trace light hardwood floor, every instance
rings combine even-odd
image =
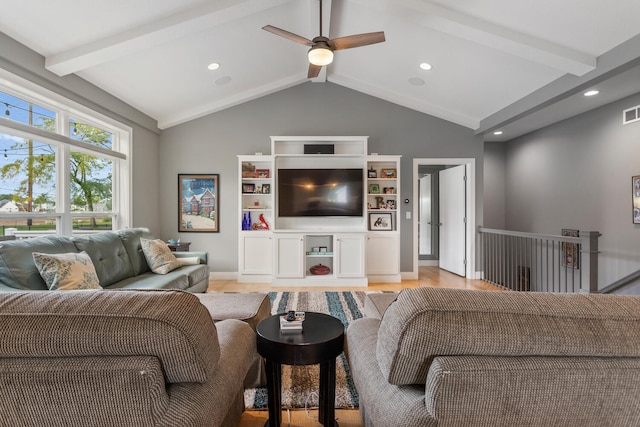
[[[280,287],[272,286],[268,283],[239,283],[235,281],[227,280],[211,281],[207,290],[221,292],[258,292],[281,291],[396,291],[406,288],[414,288],[426,286],[486,290],[498,290],[500,289],[483,281],[464,278],[435,267],[420,267],[418,280],[404,280],[400,283],[370,283],[368,287]],[[289,411],[283,410],[282,425],[292,427],[314,427],[322,425],[317,420],[317,410],[293,410]],[[268,418],[268,411],[245,411],[238,427],[263,427]],[[341,427],[363,427],[363,423],[357,410],[336,410],[336,417]]]

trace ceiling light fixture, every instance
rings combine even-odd
[[[503,131],[495,131],[493,134],[497,136],[500,135],[504,134],[503,133]]]
[[[332,50],[327,47],[320,45],[321,46],[312,47],[308,52],[308,58],[310,63],[317,66],[324,66],[329,64],[333,61],[334,55]]]
[[[600,92],[597,90],[590,90],[586,92],[583,95],[588,97],[597,95]]]
[[[213,62],[207,66],[208,69],[212,71],[216,70],[220,68],[220,64],[215,62]]]
[[[420,64],[420,68],[424,70],[431,70],[432,68],[432,66],[428,63],[424,62]]]

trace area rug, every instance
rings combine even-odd
[[[273,314],[285,312],[289,310],[306,311],[311,311],[329,314],[341,320],[346,328],[350,322],[363,316],[365,292],[269,292]],[[319,365],[299,366],[282,365],[282,408],[318,408],[319,370]],[[336,394],[335,407],[339,409],[346,409],[359,408],[359,398],[351,376],[345,355],[341,354],[336,361]],[[245,389],[244,397],[246,409],[267,409],[268,401],[266,387]]]

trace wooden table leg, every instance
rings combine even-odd
[[[265,427],[280,427],[281,423],[281,366],[279,363],[275,363],[265,359],[265,363],[267,380],[268,410],[269,414],[269,418],[265,424]]]
[[[332,427],[337,426],[335,419],[335,389],[336,375],[335,371],[336,365],[336,359],[331,360],[320,364],[320,379],[319,402],[319,422],[323,424],[326,427]]]

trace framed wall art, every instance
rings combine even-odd
[[[383,168],[381,171],[381,177],[384,178],[397,178],[397,169],[395,168]]]
[[[392,213],[369,213],[369,229],[377,231],[389,231],[393,230],[392,219]]]
[[[178,203],[179,207],[178,218],[178,232],[219,232],[219,174],[178,174]]]
[[[573,243],[562,242],[562,266],[569,268],[578,269],[580,262],[580,245]],[[561,234],[562,236],[575,237],[579,237],[579,230],[571,229],[562,229]]]
[[[640,176],[632,176],[632,204],[633,224],[640,224]]]

